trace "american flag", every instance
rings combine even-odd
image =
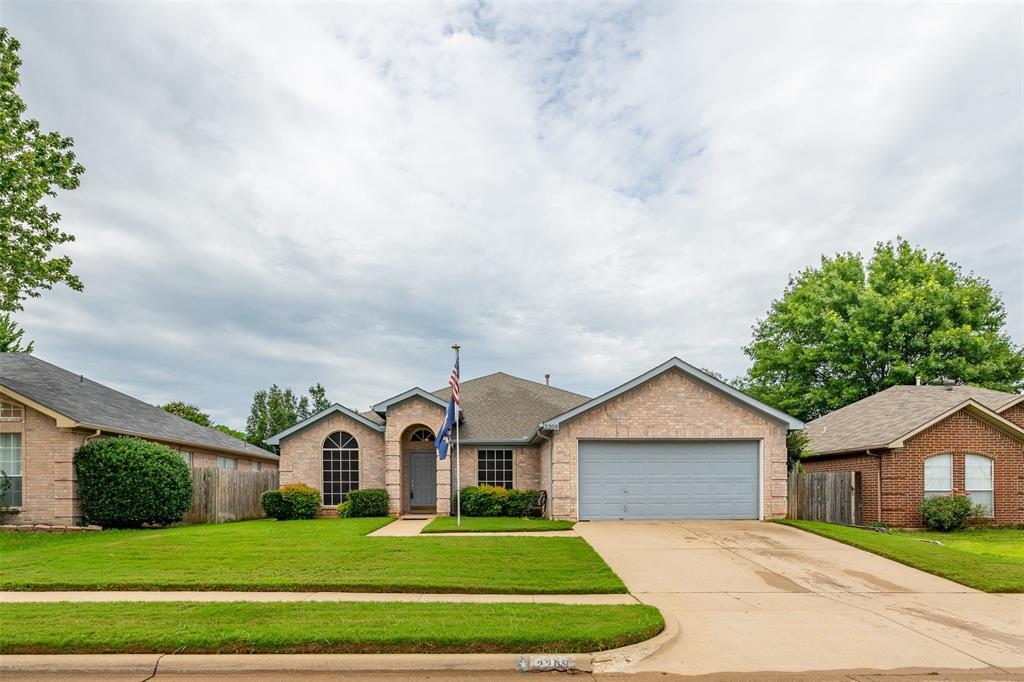
[[[459,362],[457,358],[456,360],[450,376],[449,383],[452,393],[452,399],[453,399],[457,409],[461,409],[460,397],[459,374]]]

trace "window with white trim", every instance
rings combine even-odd
[[[23,410],[22,406],[18,404],[0,401],[0,421],[21,421],[23,417]]]
[[[219,456],[217,459],[217,468],[224,469],[237,469],[237,459],[232,457],[223,457]]]
[[[0,434],[0,469],[5,475],[10,484],[3,496],[2,505],[8,507],[22,507],[22,445],[21,434]]]
[[[190,451],[180,450],[179,453],[182,458],[191,469],[193,466],[193,456]]]
[[[478,484],[500,487],[511,489],[513,485],[513,451],[509,449],[480,449],[478,453]]]
[[[985,510],[985,514],[990,518],[994,516],[994,463],[992,459],[986,456],[974,454],[965,454],[965,489],[973,504],[979,505]]]
[[[927,458],[924,463],[924,499],[952,494],[952,454],[943,454]]]
[[[336,506],[342,504],[347,497],[348,493],[359,488],[359,448],[357,440],[347,432],[339,431],[331,434],[325,439],[322,449],[322,496],[324,506]]]
[[[251,465],[251,470],[254,471],[261,471],[262,467],[261,462],[257,461],[253,461],[249,464]]]

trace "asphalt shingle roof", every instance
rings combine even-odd
[[[1016,394],[969,386],[894,386],[807,423],[805,433],[811,440],[809,447],[814,454],[825,454],[881,447],[892,442],[970,399],[996,412],[1021,396]]]
[[[490,375],[464,381],[460,385],[460,395],[464,418],[461,424],[460,438],[465,441],[514,440],[525,439],[531,436],[540,423],[588,401],[588,397],[544,384],[498,372]],[[446,402],[450,397],[450,387],[445,387],[432,393]]]
[[[211,428],[199,425],[91,380],[24,353],[0,353],[0,384],[77,422],[98,428],[139,435],[158,440],[165,440],[268,459],[279,459],[274,454]]]

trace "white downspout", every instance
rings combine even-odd
[[[549,436],[544,435],[542,429],[538,428],[537,435],[549,442],[549,487],[548,496],[549,500],[548,507],[548,518],[553,520],[553,504],[554,500],[553,493],[554,488],[553,483],[553,438]]]

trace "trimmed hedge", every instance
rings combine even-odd
[[[346,501],[342,506],[350,504],[350,511],[348,515],[352,517],[382,517],[388,515],[388,498],[387,491],[383,489],[362,489],[349,492]]]
[[[307,519],[314,518],[320,507],[321,498],[319,491],[305,484],[296,483],[283,486],[278,490],[266,491],[261,497],[261,504],[266,515],[278,520]]]
[[[951,531],[961,529],[974,512],[974,507],[968,497],[963,495],[946,495],[929,498],[919,508],[927,528],[938,531]]]
[[[461,492],[461,511],[463,515],[473,517],[496,517],[503,516],[523,518],[529,515],[529,506],[538,492],[531,490],[510,490],[500,487],[481,485],[462,487]]]
[[[77,450],[73,459],[78,485],[83,521],[109,528],[138,528],[144,525],[166,525],[180,521],[192,504],[193,490],[191,471],[180,455],[167,446],[133,437],[109,437],[90,441]]]

